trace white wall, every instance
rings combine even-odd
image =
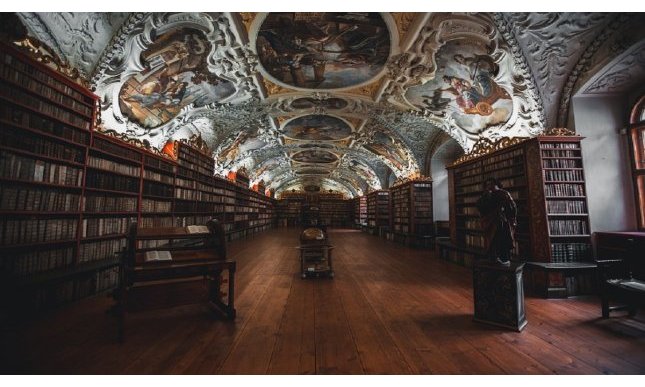
[[[617,231],[634,230],[636,226],[636,216],[626,136],[619,133],[620,128],[626,127],[629,108],[625,99],[621,97],[603,97],[573,97],[572,104],[576,132],[586,138],[582,142],[582,147],[591,227],[591,231]]]
[[[450,140],[439,148],[431,160],[431,174],[433,182],[433,216],[435,221],[444,220],[449,220],[449,198],[448,175],[445,167],[455,161],[458,157],[462,155],[463,151],[458,144],[454,140]]]

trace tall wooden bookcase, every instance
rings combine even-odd
[[[391,231],[395,241],[411,244],[419,245],[434,235],[433,211],[432,196],[432,183],[431,179],[408,181],[390,188],[391,214]]]
[[[389,229],[390,223],[390,192],[386,190],[377,190],[370,192],[367,196],[367,228],[370,233],[383,236]]]
[[[354,212],[354,226],[359,227],[367,224],[367,200],[365,196],[360,196],[352,199],[353,206]]]
[[[562,297],[593,291],[593,269],[590,230],[581,147],[582,137],[571,135],[542,135],[467,161],[448,167],[449,176],[451,244],[445,244],[441,255],[468,264],[473,258],[485,256],[483,234],[480,228],[479,217],[475,204],[483,190],[483,181],[489,177],[496,177],[516,201],[518,208],[518,225],[516,233],[516,245],[513,251],[514,258],[527,262],[527,284],[533,291],[548,297]]]
[[[214,176],[214,162],[211,155],[184,143],[175,143],[176,159],[151,152],[94,130],[98,98],[84,88],[12,47],[0,43],[0,265],[0,284],[3,295],[16,294],[20,296],[0,300],[4,306],[19,306],[33,310],[54,306],[116,287],[119,261],[117,254],[125,244],[125,232],[132,221],[143,227],[180,226],[206,223],[208,219],[217,218],[223,223],[229,239],[235,239],[272,227],[274,200],[240,185]]]

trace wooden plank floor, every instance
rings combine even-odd
[[[554,300],[526,298],[528,325],[521,334],[472,322],[472,303],[471,273],[469,269],[436,259],[430,251],[412,249],[352,230],[331,230],[330,237],[334,246],[335,279],[301,279],[296,249],[298,229],[277,229],[230,245],[230,256],[238,262],[236,285],[237,319],[233,322],[220,321],[199,304],[133,314],[128,321],[129,337],[124,344],[116,343],[116,322],[105,312],[113,302],[105,297],[90,299],[62,309],[31,323],[2,332],[2,373],[107,374],[533,374],[645,374],[645,321],[642,312],[634,319],[619,316],[603,321],[597,298]]]

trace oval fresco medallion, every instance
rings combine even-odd
[[[437,71],[434,78],[422,85],[411,87],[406,91],[405,98],[414,105],[440,115],[448,113],[454,118],[456,125],[471,134],[477,134],[489,127],[507,122],[511,116],[513,109],[513,102],[512,97],[508,90],[511,90],[509,76],[501,74],[512,74],[508,69],[503,69],[488,52],[488,48],[479,44],[467,43],[451,43],[443,46],[437,53]]]
[[[295,161],[306,163],[332,163],[337,161],[338,157],[334,154],[330,152],[318,150],[306,150],[294,154],[291,158]]]
[[[206,60],[212,47],[203,32],[194,29],[182,28],[161,35],[140,55],[145,69],[128,79],[123,85],[119,93],[119,105],[121,112],[131,120],[146,128],[154,128],[166,123],[176,116],[182,108],[190,104],[202,106],[224,99],[234,94],[236,90],[231,82],[217,77],[208,71]]]
[[[290,13],[269,13],[259,28],[256,44],[256,49],[262,66],[274,78],[281,83],[299,88],[314,89],[337,89],[359,85],[373,78],[382,71],[390,53],[391,40],[388,28],[379,13],[288,12]]]
[[[283,135],[291,138],[301,140],[313,140],[326,141],[343,139],[349,136],[353,132],[346,122],[336,117],[325,115],[307,115],[292,120],[287,123],[282,130]]]

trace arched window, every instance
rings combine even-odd
[[[633,177],[636,199],[636,203],[638,214],[638,222],[640,230],[645,230],[645,95],[642,95],[632,110],[630,117],[630,150],[632,162]]]

